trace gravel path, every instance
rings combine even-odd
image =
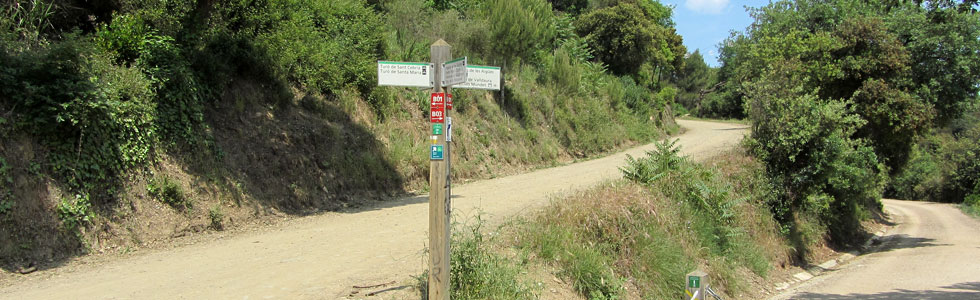
[[[368,285],[395,281],[402,284],[412,275],[419,274],[425,268],[424,246],[427,228],[427,195],[386,202],[378,206],[347,213],[330,213],[288,221],[285,225],[258,231],[231,235],[192,245],[107,259],[97,263],[73,262],[64,267],[41,271],[0,284],[0,299],[335,299],[347,296],[354,285]],[[618,167],[623,165],[626,155],[641,156],[655,146],[650,144],[601,158],[524,174],[454,186],[453,206],[456,217],[470,217],[481,211],[484,218],[492,221],[547,205],[550,197],[593,186],[604,181],[620,178]],[[747,133],[747,126],[712,122],[678,120],[687,132],[678,136],[683,154],[699,160],[731,148]]]

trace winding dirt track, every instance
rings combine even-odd
[[[952,204],[890,200],[884,200],[885,209],[898,225],[883,236],[881,245],[868,254],[852,260],[838,270],[816,278],[773,299],[798,299],[831,300],[856,299],[889,300],[932,299],[980,299],[980,221],[965,215]]]
[[[22,280],[0,283],[0,299],[335,299],[347,296],[352,286],[396,281],[400,283],[424,270],[425,257],[423,251],[427,228],[427,195],[401,199],[352,213],[332,213],[296,219],[283,226],[253,233],[245,233],[203,243],[170,250],[135,254],[102,263],[75,265],[60,269],[41,271]],[[623,165],[626,154],[640,156],[655,147],[651,144],[602,158],[524,174],[472,183],[455,187],[453,205],[455,218],[468,218],[481,211],[485,220],[499,221],[506,217],[546,205],[552,196],[590,187],[600,182],[621,177],[617,168]],[[678,137],[683,153],[699,160],[738,144],[748,126],[709,122],[680,120],[679,124],[688,130]]]

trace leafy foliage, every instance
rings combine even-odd
[[[108,56],[95,50],[91,41],[81,37],[74,37],[38,52],[26,52],[14,55],[0,52],[0,59],[5,67],[0,72],[4,82],[0,84],[0,91],[12,102],[18,114],[25,117],[18,120],[18,125],[37,134],[43,144],[53,149],[51,156],[53,171],[67,181],[70,187],[82,193],[99,195],[112,194],[117,180],[124,172],[148,161],[154,140],[155,104],[152,100],[153,89],[149,80],[136,68],[113,65]]]
[[[753,123],[752,137],[747,142],[753,152],[766,166],[767,171],[777,187],[781,187],[783,191],[780,201],[772,205],[778,219],[786,223],[792,223],[794,212],[813,213],[829,226],[834,240],[840,243],[846,243],[854,238],[859,231],[859,222],[866,214],[865,209],[881,206],[878,201],[885,181],[884,168],[866,140],[853,138],[854,133],[866,122],[849,108],[849,103],[841,101],[820,101],[817,95],[805,92],[801,78],[793,74],[800,66],[790,62],[784,62],[771,73],[749,86],[746,105]]]
[[[492,249],[494,239],[492,235],[484,232],[482,220],[478,217],[471,224],[454,223],[452,234],[450,257],[450,297],[457,299],[523,299],[534,298],[535,292],[532,286],[526,283],[521,277],[519,268]],[[415,284],[424,299],[428,299],[428,270],[415,278],[419,281]]]
[[[516,63],[515,58],[534,59],[538,51],[543,50],[542,46],[555,38],[555,32],[551,22],[554,17],[551,6],[546,0],[492,0],[487,4],[490,38],[493,42],[491,48],[494,54],[512,65]]]
[[[975,186],[980,182],[980,146],[977,142],[980,138],[980,119],[977,112],[972,112],[953,122],[953,126],[936,130],[923,138],[914,146],[908,167],[894,177],[887,191],[888,196],[902,199],[925,200],[940,202],[962,202],[971,194],[976,194]]]
[[[965,107],[976,101],[980,68],[980,45],[976,39],[963,36],[978,36],[980,24],[975,11],[950,2],[930,1],[923,3],[838,0],[830,1],[775,1],[761,8],[749,10],[756,22],[743,34],[735,34],[721,45],[720,91],[703,102],[701,113],[709,115],[748,116],[753,122],[752,139],[747,143],[764,163],[775,185],[785,189],[773,209],[784,224],[791,226],[807,214],[815,216],[829,228],[833,240],[844,243],[854,237],[860,219],[868,215],[866,209],[876,207],[888,174],[900,174],[912,156],[915,143],[930,127],[947,124],[962,112],[952,107]],[[922,164],[914,167],[921,171],[935,167]],[[908,182],[916,179],[901,175],[898,180]],[[956,79],[939,74],[965,74]]]
[[[592,11],[580,17],[576,24],[576,29],[594,48],[596,58],[610,66],[610,70],[617,74],[633,74],[639,72],[642,65],[647,64],[658,69],[672,70],[680,66],[683,62],[683,55],[686,51],[683,46],[681,37],[675,33],[675,29],[657,23],[661,16],[652,16],[641,7],[628,2],[624,2],[618,5]]]
[[[193,201],[185,195],[185,193],[178,183],[168,177],[158,177],[151,180],[147,183],[147,194],[168,205],[175,209],[181,210],[185,210],[193,208]]]
[[[88,196],[84,195],[77,195],[73,198],[63,198],[57,207],[58,216],[62,221],[62,225],[69,231],[73,231],[92,222],[93,214]]]

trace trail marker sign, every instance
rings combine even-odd
[[[430,88],[434,86],[434,64],[430,63],[398,62],[386,61],[378,61],[378,86],[392,86],[415,87]]]
[[[445,105],[444,101],[445,97],[445,93],[432,93],[430,100],[430,123],[444,123],[445,117]]]
[[[707,289],[709,285],[709,281],[708,274],[700,270],[696,270],[685,275],[685,294],[688,296],[684,299],[708,300]]]
[[[466,82],[452,87],[457,88],[472,89],[495,90],[501,90],[501,71],[500,67],[470,65],[466,67],[467,73]]]
[[[452,142],[452,117],[447,117],[446,122],[446,138],[445,138],[447,142]]]
[[[431,63],[378,61],[378,86],[389,86],[432,88],[430,96],[430,121],[432,125],[432,134],[430,138],[430,167],[429,186],[433,187],[429,193],[429,253],[428,299],[437,300],[449,299],[450,263],[450,222],[452,186],[451,176],[452,156],[451,145],[453,128],[449,113],[453,109],[452,96],[449,92],[449,88],[479,89],[486,90],[501,90],[501,68],[489,66],[469,66],[467,57],[451,60],[450,45],[441,39],[430,45]]]
[[[441,82],[443,87],[461,84],[467,82],[468,73],[467,66],[467,57],[463,57],[458,59],[443,63],[442,68],[442,77]]]
[[[444,146],[442,145],[431,145],[430,158],[430,160],[443,160],[444,158]]]

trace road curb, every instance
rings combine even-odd
[[[836,267],[861,255],[868,252],[874,246],[881,245],[884,235],[893,227],[889,226],[875,232],[873,236],[863,243],[859,250],[854,250],[841,254],[837,258],[828,260],[818,265],[807,268],[804,272],[800,272],[792,275],[788,281],[777,283],[773,286],[777,291],[782,291],[801,283],[819,276],[827,272],[836,270]]]

